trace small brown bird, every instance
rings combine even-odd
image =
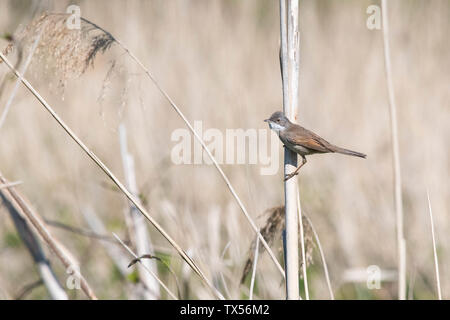
[[[365,154],[338,147],[328,142],[316,134],[296,124],[290,122],[288,118],[282,112],[278,111],[273,113],[269,119],[263,120],[268,123],[271,129],[275,131],[279,136],[285,147],[287,147],[292,151],[298,154],[302,157],[302,164],[292,173],[285,176],[285,181],[298,174],[299,170],[307,161],[305,156],[317,153],[337,153],[364,158],[366,158]]]

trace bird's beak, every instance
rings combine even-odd
[[[265,119],[264,122],[269,122],[269,119]]]

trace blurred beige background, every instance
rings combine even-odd
[[[368,154],[368,160],[363,160],[337,155],[312,155],[299,176],[302,207],[307,212],[319,234],[330,271],[332,286],[338,299],[396,299],[396,282],[383,282],[380,290],[368,290],[365,283],[346,282],[345,274],[350,270],[376,265],[385,270],[396,271],[396,241],[390,125],[381,30],[367,30],[367,7],[377,1],[326,1],[300,0],[300,43],[301,49],[299,123],[333,143]],[[184,124],[141,71],[118,46],[99,56],[82,77],[65,79],[49,65],[47,69],[35,60],[26,74],[27,78],[72,128],[123,181],[123,172],[119,149],[118,123],[126,123],[129,147],[135,159],[138,188],[148,210],[184,248],[190,250],[211,279],[223,271],[231,298],[244,298],[246,291],[239,281],[254,234],[216,170],[209,165],[175,165],[170,161],[171,133]],[[125,44],[149,69],[190,120],[202,120],[204,128],[267,128],[262,120],[281,107],[282,101],[278,56],[279,36],[278,1],[260,0],[232,1],[97,1],[74,1],[80,7],[82,16],[104,28]],[[436,229],[443,296],[447,299],[450,288],[450,225],[448,217],[450,206],[449,172],[450,114],[450,45],[448,40],[450,1],[420,0],[389,1],[393,78],[398,108],[398,120],[407,250],[407,269],[411,297],[426,299],[436,298],[433,256],[426,190],[430,193]],[[81,212],[85,207],[93,207],[109,230],[127,238],[123,212],[127,205],[122,195],[110,188],[111,183],[64,133],[31,95],[21,86],[0,134],[0,171],[11,181],[24,181],[19,189],[45,218],[87,228]],[[52,227],[52,232],[79,258],[82,271],[100,298],[129,298],[123,284],[130,280],[120,276],[99,241]],[[7,211],[0,208],[0,298],[13,297],[25,286],[39,278],[30,256],[18,237]],[[225,165],[224,169],[253,218],[262,226],[264,210],[284,203],[281,165],[276,176],[260,176],[258,165]],[[70,1],[0,1],[0,33],[12,33],[45,11],[65,12]],[[284,284],[268,255],[264,253],[258,265],[256,298],[277,299],[284,297]],[[314,251],[314,265],[309,268],[311,298],[328,299],[319,255]],[[181,263],[174,252],[173,267],[190,288],[189,298],[209,298],[210,294],[193,275],[182,273]],[[7,81],[0,96],[0,113],[4,107],[15,82],[5,66],[0,64],[0,79]],[[158,247],[170,248],[163,238],[149,225],[151,238]],[[66,276],[61,265],[50,252],[49,258],[63,284]],[[42,285],[26,297],[36,299],[49,298]],[[116,64],[112,76],[104,81],[113,60]],[[71,298],[86,298],[81,292],[70,291]],[[175,286],[170,275],[163,275],[170,285]],[[0,44],[3,49],[8,43],[2,38]],[[59,85],[61,80],[68,80],[64,88]],[[13,53],[8,57],[14,62],[17,58]]]

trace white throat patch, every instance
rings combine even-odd
[[[284,127],[283,127],[278,124],[274,122],[269,122],[269,125],[271,129],[277,132],[282,131],[286,128]]]

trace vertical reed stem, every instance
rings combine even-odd
[[[387,13],[387,0],[381,0],[382,8],[383,39],[384,49],[384,55],[387,86],[389,98],[389,102],[391,125],[391,131],[393,155],[394,173],[395,197],[396,224],[397,230],[398,270],[398,297],[401,301],[406,299],[406,242],[404,236],[403,210],[401,184],[401,172],[399,151],[396,104],[392,76],[392,72],[390,56],[389,33],[389,29]]]
[[[290,120],[295,122],[298,111],[298,82],[299,60],[298,7],[298,0],[288,0],[288,7],[286,12],[286,4],[285,0],[280,0],[280,25],[281,45],[280,56],[283,92],[283,110],[285,114]],[[286,255],[285,259],[286,263],[286,297],[290,300],[297,300],[300,298],[299,293],[299,268],[298,225],[297,200],[297,183],[295,179],[289,179],[285,184],[285,204],[286,234],[285,249]],[[297,154],[285,147],[284,173],[288,174],[294,171],[297,165]]]

